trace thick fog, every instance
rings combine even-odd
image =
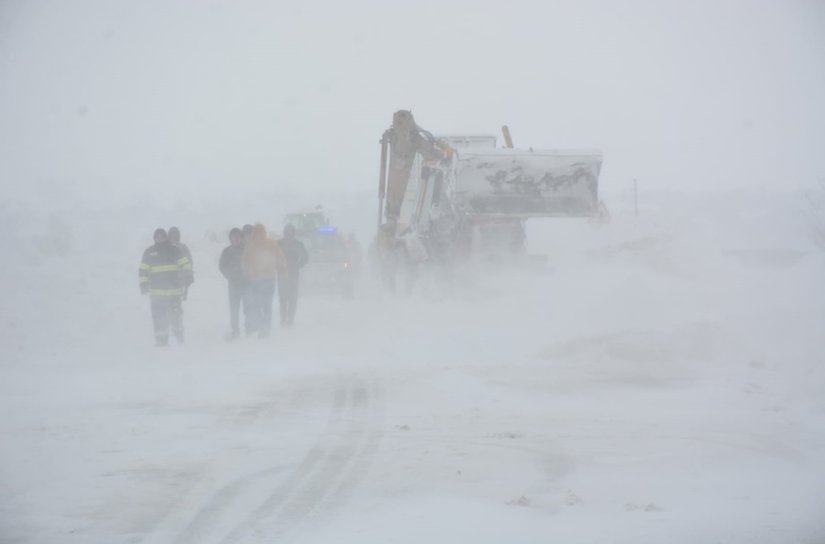
[[[820,1],[352,2],[4,1],[0,10],[0,287],[0,543],[429,542],[824,543],[825,354],[825,5]],[[600,152],[597,204],[589,213],[525,219],[520,253],[432,256],[400,267],[394,291],[377,243],[380,140],[397,110],[410,110],[420,128],[435,135],[492,135],[503,148],[502,125],[508,125],[516,149]],[[311,247],[300,285],[294,326],[278,321],[283,292],[275,291],[272,334],[231,334],[229,294],[219,264],[231,228],[261,222],[282,248],[287,215],[321,210],[330,223],[315,229],[347,244],[346,262],[329,263]],[[145,269],[155,229],[176,225],[190,251],[194,279],[182,304],[185,340],[156,348]]]

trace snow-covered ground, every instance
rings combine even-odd
[[[0,542],[24,544],[335,542],[382,543],[479,542],[820,544],[825,541],[825,286],[825,254],[816,246],[801,196],[765,193],[646,194],[637,218],[627,198],[607,199],[614,218],[607,224],[560,220],[531,222],[528,231],[530,252],[549,256],[545,267],[514,271],[486,266],[445,279],[424,279],[411,297],[389,296],[363,286],[352,300],[308,294],[300,302],[297,326],[265,340],[223,341],[227,326],[225,285],[216,268],[223,241],[211,242],[201,233],[248,220],[214,202],[200,209],[157,209],[148,201],[112,210],[71,201],[51,216],[10,204],[4,210],[0,239],[6,257],[2,263],[0,419]],[[156,225],[178,224],[193,251],[197,278],[185,307],[188,343],[161,350],[153,348],[147,300],[139,295],[136,264]]]

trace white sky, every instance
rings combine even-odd
[[[42,195],[86,194],[185,193],[199,186],[205,194],[262,189],[368,190],[377,184],[378,139],[397,108],[412,109],[420,125],[434,133],[495,133],[507,123],[517,145],[544,148],[598,147],[605,152],[602,188],[620,188],[636,177],[649,187],[796,188],[825,176],[822,142],[825,134],[825,2],[810,1],[684,2],[541,2],[507,1],[339,2],[31,1],[0,1],[0,178],[4,190],[24,187]]]

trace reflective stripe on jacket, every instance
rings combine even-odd
[[[181,250],[168,241],[150,247],[145,251],[139,269],[139,282],[142,287],[147,283],[149,294],[155,296],[182,296],[184,286],[191,282],[191,264],[187,257],[183,256]]]

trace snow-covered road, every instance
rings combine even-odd
[[[27,270],[4,265],[4,282],[12,287],[4,308],[0,443],[0,541],[20,544],[71,543],[421,542],[818,543],[825,541],[822,505],[825,498],[825,364],[823,254],[812,246],[787,200],[760,197],[722,214],[669,198],[638,219],[617,212],[609,225],[558,222],[530,226],[531,251],[550,254],[542,270],[486,270],[442,281],[424,281],[413,297],[393,297],[365,288],[352,300],[308,295],[301,301],[296,329],[276,332],[271,339],[225,343],[225,287],[214,266],[221,245],[190,238],[199,275],[186,306],[187,345],[161,350],[152,347],[147,302],[137,294],[136,262],[147,226],[125,220],[122,232],[101,234],[102,253],[78,244],[64,255],[38,254],[23,248]],[[5,245],[20,248],[27,239],[21,234]],[[117,235],[131,243],[105,245]]]

